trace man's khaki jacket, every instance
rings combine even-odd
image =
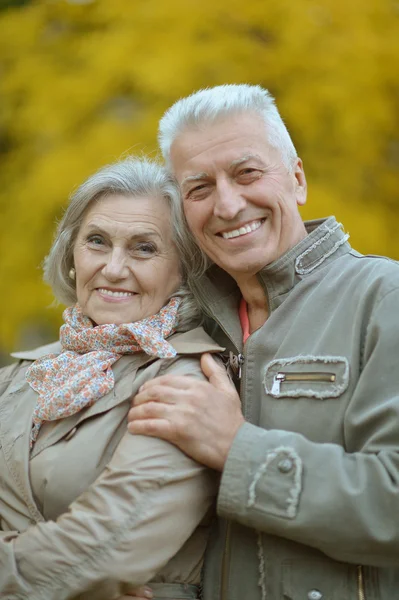
[[[257,274],[268,298],[270,314],[264,325],[250,336],[243,348],[238,309],[240,295],[235,282],[214,265],[201,280],[190,282],[205,309],[218,326],[211,331],[214,338],[233,352],[232,364],[241,374],[241,396],[247,423],[241,427],[229,453],[218,496],[218,526],[214,528],[205,563],[204,600],[399,600],[399,265],[387,258],[363,256],[351,249],[339,224],[331,218],[307,223],[308,236],[286,254]]]
[[[73,598],[84,600],[113,600],[129,588],[152,580],[156,598],[196,598],[204,552],[209,530],[210,508],[214,503],[218,482],[213,473],[192,460],[172,445],[159,439],[128,434],[127,417],[131,398],[145,381],[167,373],[203,378],[198,357],[203,351],[222,351],[201,328],[169,337],[179,355],[173,359],[153,359],[141,352],[123,356],[113,366],[115,385],[113,390],[90,407],[70,417],[43,426],[30,455],[29,436],[37,395],[25,381],[25,371],[32,361],[46,354],[60,351],[59,343],[16,355],[21,361],[0,371],[0,598],[11,600],[58,600]]]

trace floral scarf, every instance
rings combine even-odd
[[[151,356],[162,358],[170,358],[175,356],[176,352],[172,346],[165,338],[175,331],[178,309],[181,302],[181,298],[172,298],[169,303],[155,315],[136,322],[119,325],[109,324],[94,326],[89,318],[83,314],[78,304],[65,310],[63,316],[65,322],[60,329],[60,340],[63,350],[60,355],[50,354],[35,361],[26,371],[26,380],[39,396],[34,412],[30,441],[31,448],[37,438],[42,423],[68,417],[95,403],[115,387],[112,366],[122,355],[142,351]]]

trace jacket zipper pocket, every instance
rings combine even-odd
[[[273,395],[278,395],[280,391],[281,382],[335,382],[337,376],[333,373],[321,372],[278,372],[274,377],[271,393]]]
[[[361,565],[358,565],[357,568],[358,589],[358,600],[366,600],[364,585],[363,569]]]

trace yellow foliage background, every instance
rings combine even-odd
[[[156,153],[157,122],[164,110],[178,98],[199,88],[223,83],[240,82],[261,83],[277,97],[278,105],[304,162],[311,194],[303,216],[310,219],[334,213],[350,231],[352,244],[361,252],[386,254],[399,259],[398,215],[399,199],[399,2],[395,0],[200,0],[45,0],[33,2],[4,0],[0,3],[0,178],[0,299],[0,349],[4,354],[13,348],[35,344],[39,334],[44,339],[56,339],[62,308],[49,308],[52,298],[51,291],[42,283],[40,265],[50,245],[56,220],[60,217],[70,192],[97,168],[130,152]]]

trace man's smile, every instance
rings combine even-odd
[[[259,229],[265,220],[265,217],[263,219],[252,221],[235,229],[218,233],[222,237],[225,239],[235,238],[250,233]]]

